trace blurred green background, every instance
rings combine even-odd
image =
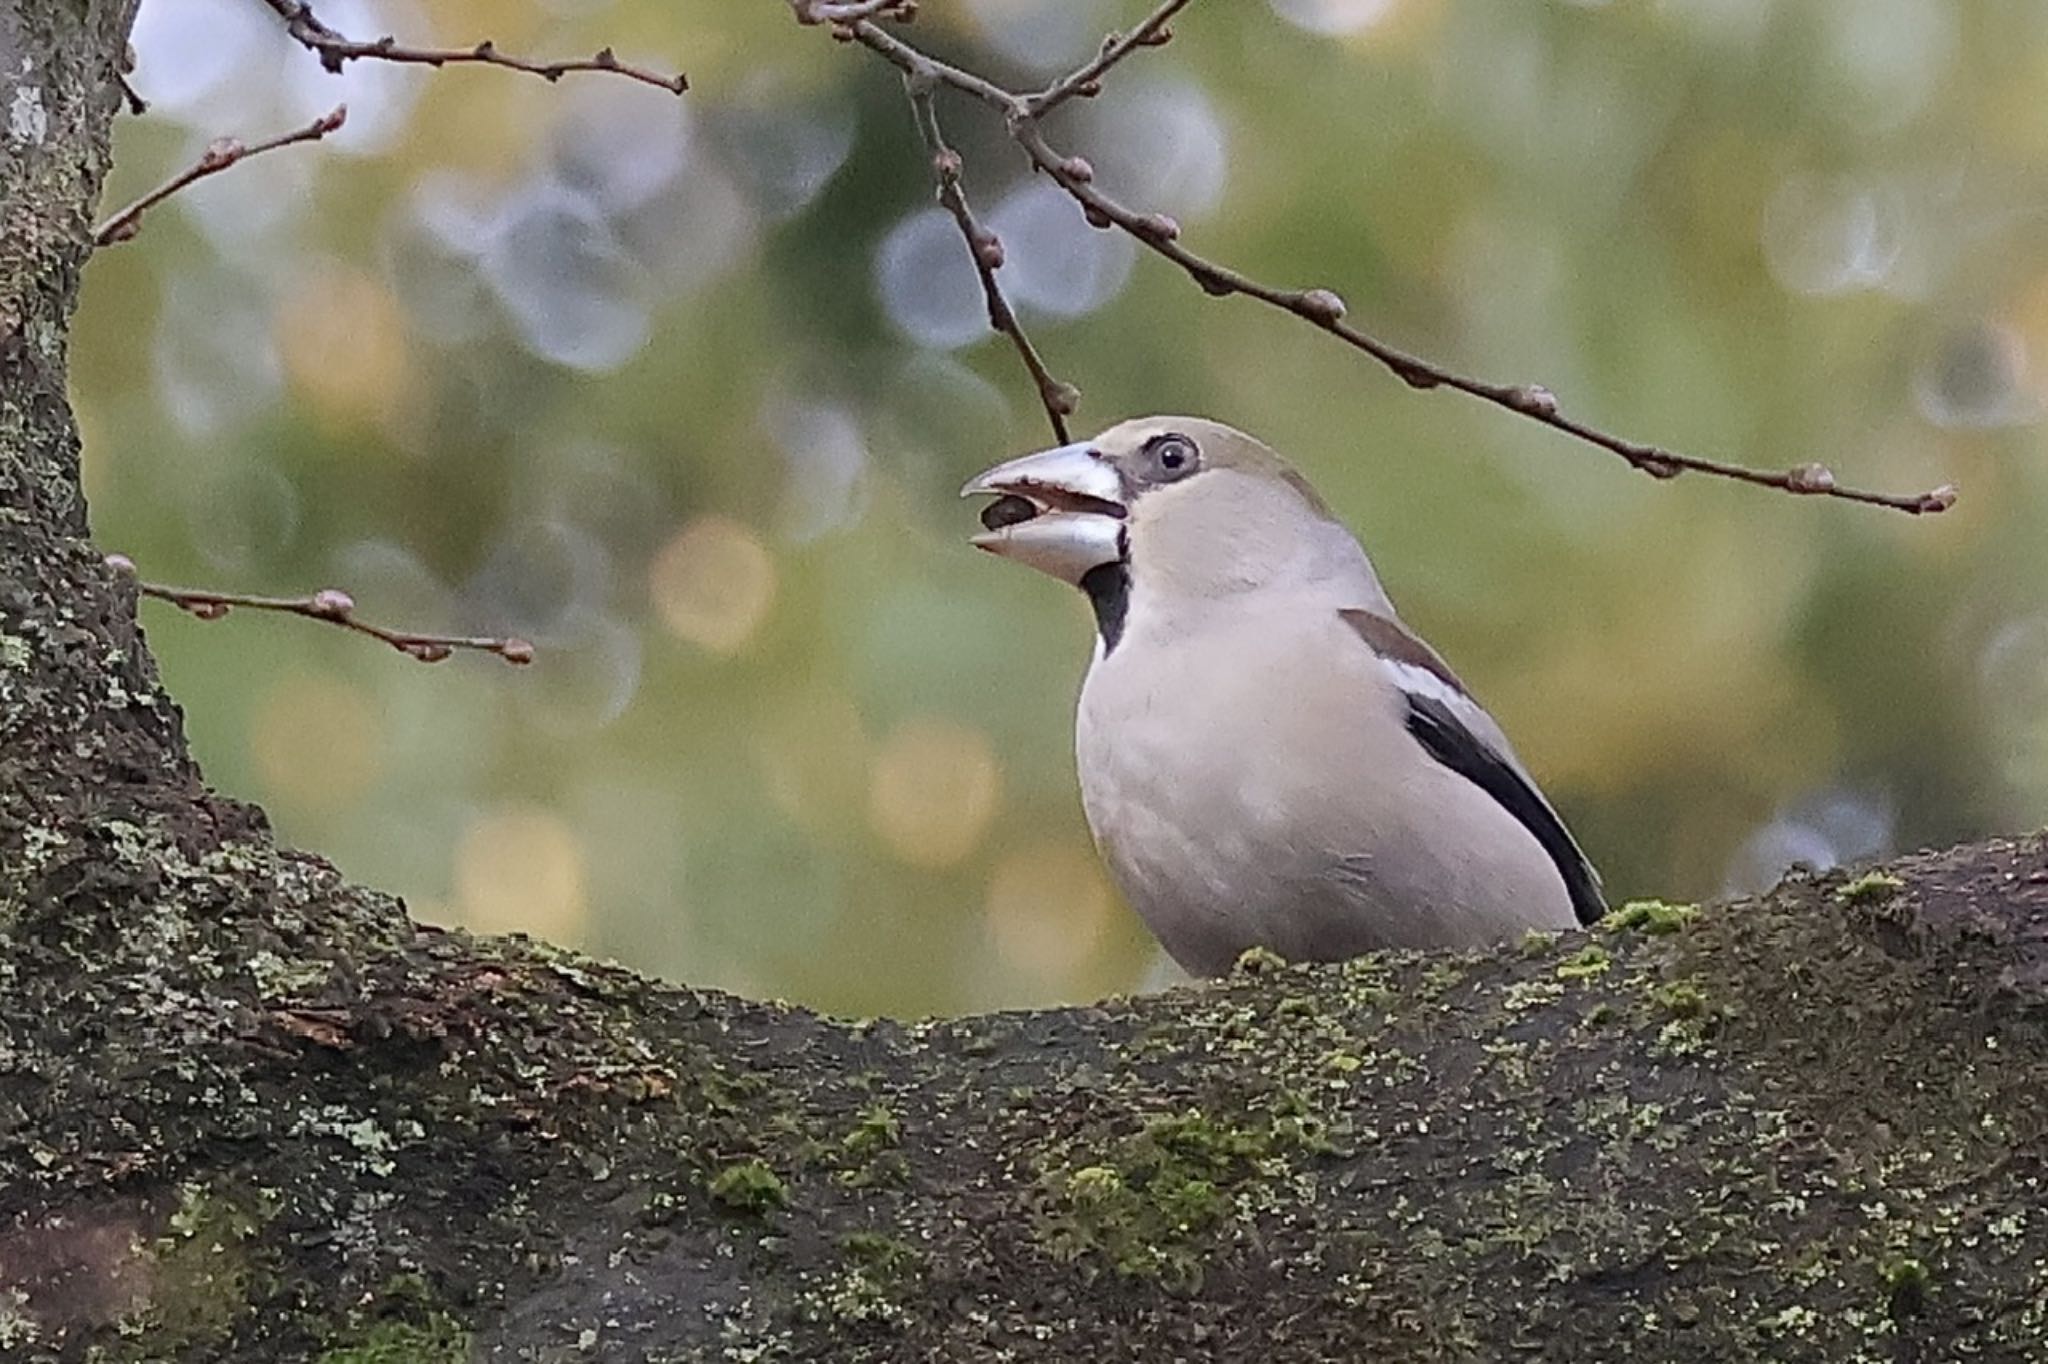
[[[1154,952],[1095,865],[1071,775],[1071,707],[1092,630],[1079,595],[968,549],[963,477],[1049,440],[1022,368],[985,328],[966,251],[936,208],[898,79],[870,55],[793,24],[781,0],[326,0],[319,13],[341,31],[570,57],[602,46],[693,80],[682,100],[602,75],[545,83],[498,69],[318,68],[256,0],[144,0],[134,81],[155,107],[120,126],[109,210],[188,163],[214,135],[268,136],[347,100],[343,134],[248,162],[181,195],[92,263],[74,349],[96,533],[155,580],[261,592],[343,587],[379,622],[533,638],[531,668],[465,654],[432,668],[317,623],[240,613],[210,625],[146,603],[146,626],[213,782],[266,805],[282,833],[438,921],[545,935],[675,979],[858,1012],[953,1011],[1084,999],[1146,980]],[[977,205],[1009,247],[1005,279],[1057,373],[1082,386],[1081,431],[1144,411],[1198,411],[1255,431],[1297,462],[1365,539],[1397,601],[1496,712],[1622,897],[1756,890],[1796,859],[1823,865],[2048,819],[2048,561],[2041,417],[2048,386],[2048,7],[2034,0],[1205,0],[1051,129],[1120,198],[1179,217],[1190,244],[1273,283],[1335,287],[1369,331],[1486,378],[1548,384],[1578,417],[1687,451],[1769,466],[1824,460],[1844,481],[1908,492],[1957,481],[1962,503],[1931,520],[1689,478],[1656,484],[1603,453],[1450,394],[1411,392],[1328,337],[1246,300],[1212,300],[1116,235],[1089,231],[974,106],[941,106]],[[1039,85],[1145,11],[1137,0],[926,0],[911,36],[1012,85]]]

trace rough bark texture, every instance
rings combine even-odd
[[[1260,971],[1219,986],[1088,1009],[916,1025],[844,1023],[653,983],[537,944],[421,930],[395,902],[271,842],[258,814],[201,788],[122,591],[85,541],[75,433],[64,399],[64,340],[104,154],[130,0],[0,0],[0,1333],[5,1360],[720,1360],[1619,1359],[2048,1359],[2048,1216],[2042,1186],[2048,1107],[2048,849],[2038,837],[1905,860],[1885,875],[1792,883],[1765,900],[1704,910],[1639,905],[1591,934],[1530,941],[1489,956],[1388,956],[1337,969]]]

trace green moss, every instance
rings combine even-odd
[[[716,1202],[735,1211],[758,1214],[787,1205],[788,1197],[787,1189],[780,1177],[764,1162],[758,1159],[749,1159],[728,1166],[716,1173],[708,1183],[708,1191]]]
[[[1677,932],[1695,919],[1699,913],[1698,905],[1678,904],[1657,900],[1639,900],[1629,902],[1605,915],[1597,926],[1606,932],[1640,931],[1651,934],[1667,934]]]
[[[1697,982],[1689,978],[1660,984],[1650,991],[1650,998],[1665,1011],[1680,1018],[1698,1018],[1709,1013],[1707,997]]]
[[[317,1364],[464,1364],[469,1358],[470,1333],[451,1318],[438,1317],[430,1323],[386,1322],[376,1324],[354,1341],[330,1349],[317,1356]]]
[[[860,1110],[853,1125],[838,1143],[839,1168],[837,1178],[841,1184],[853,1188],[900,1184],[908,1177],[908,1167],[899,1150],[903,1136],[901,1123],[887,1104],[878,1100]]]
[[[1612,964],[1608,950],[1596,943],[1589,943],[1557,966],[1554,973],[1559,979],[1569,981],[1590,981],[1606,974]]]
[[[841,1142],[842,1151],[853,1160],[868,1160],[881,1152],[899,1147],[902,1135],[901,1124],[887,1104],[878,1101],[861,1110],[854,1125]]]
[[[1466,973],[1464,964],[1454,959],[1433,960],[1424,970],[1420,982],[1419,989],[1423,999],[1437,999],[1464,980]]]
[[[1925,1263],[1917,1258],[1902,1257],[1885,1262],[1881,1267],[1881,1277],[1885,1292],[1887,1314],[1896,1319],[1917,1314],[1924,1308],[1931,1281],[1931,1274]]]
[[[1286,1154],[1328,1149],[1323,1125],[1297,1111],[1298,1105],[1280,1096],[1274,1113],[1231,1123],[1192,1111],[1150,1118],[1139,1131],[1116,1144],[1108,1159],[1049,1174],[1044,1181],[1054,1204],[1038,1225],[1042,1239],[1056,1258],[1068,1261],[1099,1257],[1121,1275],[1155,1281],[1180,1292],[1199,1286],[1202,1250],[1239,1215],[1241,1199],[1252,1205],[1270,1202],[1287,1170]]]
[[[368,1308],[353,1312],[345,1329],[316,1357],[316,1364],[463,1364],[470,1358],[470,1332],[461,1321],[441,1308],[428,1286],[418,1275],[395,1275]]]
[[[270,1268],[252,1244],[271,1211],[263,1199],[186,1184],[178,1188],[178,1203],[166,1219],[163,1233],[151,1244],[154,1278],[148,1306],[126,1329],[145,1335],[157,1347],[191,1351],[225,1339],[253,1303],[268,1295],[272,1278]]]
[[[1904,883],[1900,878],[1883,872],[1872,872],[1853,879],[1842,886],[1837,893],[1837,898],[1843,905],[1854,905],[1870,903],[1886,899],[1903,887]]]
[[[1539,979],[1518,981],[1511,984],[1503,994],[1502,1002],[1507,1011],[1520,1013],[1554,1004],[1563,997],[1565,986],[1557,980]]]
[[[876,1321],[900,1325],[907,1320],[904,1304],[906,1290],[922,1276],[925,1258],[910,1245],[881,1233],[862,1231],[843,1236],[839,1242],[846,1265],[820,1288],[802,1294],[797,1308],[806,1319],[817,1321]]]
[[[861,1231],[848,1234],[841,1238],[841,1249],[851,1263],[870,1275],[886,1281],[898,1281],[921,1272],[924,1265],[924,1256],[909,1244],[889,1235],[871,1231]]]
[[[1289,963],[1277,953],[1264,947],[1257,946],[1247,949],[1238,956],[1233,967],[1233,975],[1263,975],[1286,969]]]

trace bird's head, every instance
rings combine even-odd
[[[978,548],[1025,564],[1095,594],[1111,575],[1151,596],[1215,599],[1265,587],[1294,587],[1371,572],[1357,543],[1301,475],[1261,442],[1224,424],[1193,417],[1157,416],[1128,420],[1093,438],[1002,463],[969,481],[962,494],[994,496],[981,515],[986,530],[972,539]]]

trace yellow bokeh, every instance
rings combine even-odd
[[[411,375],[404,315],[389,291],[369,272],[330,264],[313,268],[280,302],[277,335],[282,361],[295,388],[322,417],[347,424],[377,424],[404,407]]]
[[[333,677],[291,671],[275,683],[257,704],[250,728],[250,754],[268,799],[304,810],[331,813],[353,805],[382,770],[385,749],[383,727],[376,709],[359,689]]]
[[[753,531],[729,517],[712,514],[689,521],[656,555],[649,567],[649,585],[655,608],[665,626],[678,637],[717,654],[737,653],[759,629],[772,605],[776,589],[776,567],[770,552]]]
[[[883,740],[869,780],[869,824],[896,858],[911,865],[935,869],[956,865],[980,845],[1001,803],[1000,771],[987,737],[977,729],[935,717],[919,717],[898,726]]]
[[[482,932],[525,932],[560,943],[579,940],[587,918],[585,855],[580,839],[558,816],[536,809],[503,809],[478,815],[465,828],[458,844],[454,871],[455,899],[463,924]]]
[[[852,825],[857,830],[873,745],[853,698],[839,692],[806,692],[770,708],[760,721],[754,749],[768,795],[780,811],[807,830],[823,833]]]
[[[1086,964],[1100,946],[1115,911],[1115,900],[1093,851],[1071,842],[1043,841],[1005,854],[997,863],[989,881],[983,904],[984,928],[1005,965],[1042,977],[1056,979],[1070,976]]]

